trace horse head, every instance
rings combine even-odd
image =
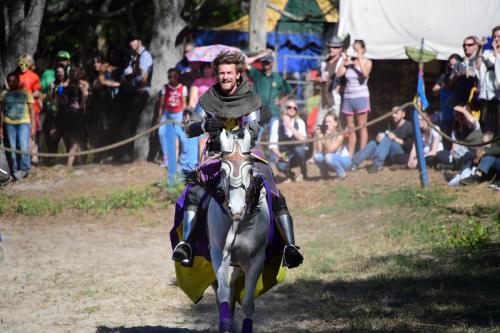
[[[246,129],[240,129],[236,131],[229,131],[223,130],[220,135],[221,151],[221,161],[222,179],[225,196],[223,207],[232,220],[237,221],[242,220],[246,214],[251,203],[248,197],[248,193],[252,192],[254,186],[253,164],[250,152],[252,141],[250,132]]]

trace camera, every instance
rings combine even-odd
[[[323,124],[322,123],[319,127],[322,133],[325,134],[327,130],[327,125]]]

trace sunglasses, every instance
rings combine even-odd
[[[292,109],[297,110],[297,107],[295,106],[291,106],[287,105],[286,108],[287,110]]]
[[[461,46],[466,47],[471,47],[477,44],[474,43],[468,43],[470,44],[465,43]]]

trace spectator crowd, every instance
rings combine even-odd
[[[6,146],[32,152],[34,155],[7,153],[12,178],[19,181],[28,176],[33,164],[56,162],[48,158],[40,160],[36,154],[42,145],[44,152],[59,152],[61,140],[69,154],[93,147],[101,147],[133,136],[149,97],[157,97],[156,110],[152,123],[163,123],[157,132],[159,148],[156,158],[167,171],[169,183],[173,183],[180,170],[196,168],[205,147],[206,137],[190,138],[185,135],[183,124],[204,111],[197,101],[218,80],[210,62],[190,61],[187,56],[196,47],[189,43],[185,45],[183,58],[165,73],[164,84],[159,91],[151,91],[153,58],[138,35],[129,37],[130,54],[125,54],[117,49],[110,49],[106,56],[96,55],[87,66],[71,61],[71,54],[65,50],[57,52],[54,67],[37,74],[33,57],[28,54],[21,55],[16,70],[7,75],[0,98],[0,137]],[[405,168],[414,169],[419,165],[410,112],[399,107],[393,108],[391,122],[386,132],[374,133],[371,141],[366,125],[371,112],[369,81],[373,63],[365,54],[368,47],[362,39],[355,40],[350,47],[342,38],[336,36],[326,41],[326,56],[321,62],[314,84],[320,95],[317,112],[301,112],[295,92],[285,78],[275,71],[275,58],[273,52],[265,51],[246,57],[247,67],[246,75],[263,102],[260,111],[260,131],[257,144],[268,139],[267,157],[287,182],[308,179],[307,165],[316,163],[323,179],[335,174],[335,180],[342,181],[361,168],[366,160],[373,160],[367,169],[369,173],[377,173],[386,166],[393,170]],[[469,185],[493,179],[490,187],[500,190],[500,142],[494,139],[500,135],[500,26],[493,28],[491,37],[482,40],[473,35],[463,39],[463,56],[456,54],[449,55],[445,72],[441,74],[432,88],[433,94],[439,98],[440,108],[418,119],[426,165],[442,171],[450,186]],[[93,156],[93,161],[104,163],[133,161],[133,143],[118,149]],[[71,155],[65,161],[68,166],[83,162]],[[12,179],[4,175],[3,185]],[[353,130],[357,125],[363,127],[358,131]],[[297,166],[301,174],[293,173]],[[314,143],[305,140],[314,137]]]

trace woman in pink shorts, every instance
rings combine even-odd
[[[342,53],[343,62],[343,66],[340,66],[336,74],[338,78],[345,75],[346,85],[343,98],[343,105],[341,111],[346,116],[347,128],[351,130],[355,128],[355,121],[358,126],[367,124],[368,113],[371,110],[370,105],[370,96],[367,81],[372,68],[372,61],[364,56],[366,49],[365,44],[363,40],[354,40],[353,49],[349,57],[346,53]],[[356,132],[350,131],[348,141],[348,149],[351,156],[354,155],[357,141]],[[360,131],[360,143],[359,148],[363,149],[368,140],[368,132],[365,126]]]

